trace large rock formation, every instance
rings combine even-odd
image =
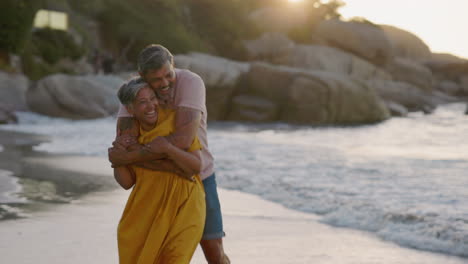
[[[116,94],[117,90],[123,82],[123,80],[115,77],[98,75],[88,76],[72,76],[61,74],[52,75],[40,80],[37,85],[28,90],[27,97],[28,104],[31,110],[49,116],[76,119],[84,119],[104,117],[114,114],[118,110],[119,104]]]
[[[384,120],[389,117],[389,113],[383,102],[379,99],[374,90],[364,82],[341,74],[316,71],[306,71],[280,66],[274,66],[262,63],[253,63],[247,77],[247,84],[245,89],[241,90],[241,94],[263,98],[272,103],[267,108],[270,116],[276,112],[276,119],[288,122],[308,124],[354,124],[378,122]],[[276,111],[271,110],[276,106]],[[234,109],[231,111],[240,111]]]
[[[175,67],[188,69],[200,75],[203,80],[204,80],[206,88],[206,101],[208,113],[208,118],[211,120],[221,120],[225,118],[230,105],[231,99],[244,74],[249,70],[249,64],[237,62],[205,54],[197,53],[191,53],[187,55],[179,55],[175,56]]]
[[[364,22],[354,21],[346,22],[336,19],[322,21],[316,28],[315,33],[318,37],[325,41],[326,44],[354,54],[377,65],[386,65],[393,56],[393,52],[391,44],[383,30],[380,27],[369,22]]]
[[[429,48],[420,38],[413,34],[409,32],[390,25],[379,25],[383,30],[389,39],[395,56],[416,60],[420,61],[424,61],[431,58],[431,52]]]
[[[24,75],[8,73],[0,71],[0,104],[3,104],[4,106],[12,111],[17,110],[26,110],[27,108],[25,96],[27,89],[28,91],[29,81]]]

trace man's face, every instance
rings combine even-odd
[[[173,67],[168,60],[160,69],[153,70],[149,70],[146,74],[142,75],[143,79],[147,82],[154,91],[156,93],[157,97],[163,100],[171,99],[173,95],[174,86],[176,78],[175,72]]]
[[[156,124],[158,116],[157,111],[157,107],[158,103],[157,99],[153,90],[147,86],[139,90],[135,99],[132,103],[128,110],[140,123],[143,129],[148,130],[152,129]]]

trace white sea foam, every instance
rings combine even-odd
[[[100,119],[72,121],[72,120],[57,118],[52,118],[28,112],[18,112],[17,114],[20,121],[20,125],[6,125],[0,126],[1,129],[13,130],[17,131],[41,134],[53,137],[53,141],[41,144],[34,149],[55,153],[74,153],[87,155],[102,156],[107,155],[107,148],[110,147],[115,135],[115,118],[112,117]]]
[[[370,231],[383,238],[410,247],[468,257],[468,195],[468,158],[467,151],[468,117],[463,114],[464,104],[453,104],[438,108],[431,116],[415,113],[406,118],[394,118],[376,125],[353,127],[331,127],[321,128],[280,124],[258,125],[244,125],[236,123],[211,123],[209,133],[210,148],[216,159],[218,182],[220,186],[256,194],[295,209],[322,215],[324,223]],[[37,146],[39,150],[54,152],[67,152],[105,156],[115,133],[115,118],[81,121],[73,121],[49,118],[30,113],[19,113],[20,124],[4,126],[0,128],[45,134],[54,137],[52,142]]]
[[[18,178],[14,177],[12,172],[6,170],[0,169],[0,204],[5,203],[21,203],[25,202],[25,199],[16,196],[15,193],[19,192],[21,189],[20,185],[18,183]]]

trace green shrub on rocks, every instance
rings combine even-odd
[[[28,44],[22,54],[21,59],[22,69],[25,75],[29,77],[32,80],[38,80],[48,75],[58,72],[56,68],[43,61],[42,59],[38,57],[33,54],[33,47],[31,47],[31,44]]]
[[[252,22],[248,19],[249,7],[253,3],[252,1],[226,0],[221,1],[217,0],[184,0],[188,8],[187,16],[189,20],[188,26],[192,27],[195,32],[213,48],[212,53],[224,57],[240,60],[246,59],[247,54],[242,40],[255,38],[261,34]]]
[[[245,53],[242,40],[251,38],[256,31],[247,18],[251,1],[229,0],[138,0],[131,1],[124,0],[85,0],[81,1],[70,1],[71,8],[90,17],[99,23],[104,45],[106,48],[119,53],[125,50],[124,56],[133,62],[141,49],[151,43],[158,43],[164,45],[174,53],[185,53],[191,51],[207,52],[221,56],[240,59],[244,57]]]
[[[206,46],[199,36],[185,25],[186,19],[184,12],[184,5],[182,0],[137,0],[133,1],[123,0],[84,0],[78,2],[74,1],[70,1],[70,5],[78,12],[85,15],[98,22],[103,46],[114,53],[120,53],[119,55],[124,56],[133,62],[142,48],[151,43],[159,43],[167,47],[174,53],[183,53],[194,50],[206,51]]]
[[[8,62],[8,53],[19,53],[21,51],[28,40],[32,26],[33,20],[36,12],[39,8],[42,1],[40,0],[2,0],[0,3],[0,57],[3,61]]]
[[[32,43],[35,47],[35,52],[41,57],[49,64],[54,64],[62,58],[69,58],[73,60],[77,60],[84,55],[84,48],[77,44],[73,39],[71,35],[64,31],[60,30],[55,30],[46,28],[35,31],[32,36]]]
[[[72,60],[76,60],[85,55],[85,48],[75,42],[70,34],[64,31],[49,29],[39,29],[34,31],[31,37],[31,41],[27,43],[21,55],[21,59],[23,71],[30,79],[37,80],[48,75],[60,72],[72,74],[75,73],[68,69],[64,69],[56,66],[56,64],[60,59],[69,58]]]

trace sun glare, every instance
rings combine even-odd
[[[363,17],[377,24],[387,24],[395,26],[414,33],[430,46],[432,52],[448,52],[463,57],[468,58],[468,35],[464,34],[468,20],[466,15],[466,11],[468,7],[468,1],[464,0],[446,0],[443,4],[439,1],[415,0],[410,1],[404,0],[342,0],[347,4],[339,10],[345,19],[353,17]]]
[[[304,0],[288,0],[289,2],[294,3],[302,2]]]

